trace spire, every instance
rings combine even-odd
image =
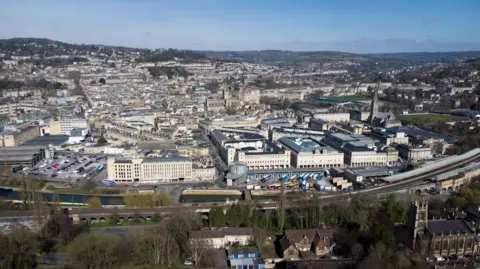
[[[372,98],[370,116],[369,114],[368,123],[372,125],[373,125],[374,121],[378,116],[378,90],[380,86],[380,84],[378,81],[377,84],[374,90],[373,96]]]

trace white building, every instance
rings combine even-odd
[[[266,138],[258,134],[251,133],[233,132],[215,130],[211,132],[211,138],[213,143],[219,151],[220,155],[227,165],[237,162],[245,163],[250,170],[290,168],[291,152],[278,146],[276,143],[266,140]]]
[[[310,138],[302,138],[284,137],[277,140],[285,147],[292,151],[291,158],[291,163],[293,167],[300,168],[322,168],[343,167],[344,159],[344,153],[324,144],[317,140]]]
[[[65,118],[58,121],[50,121],[49,124],[50,134],[55,135],[70,135],[72,130],[77,128],[80,129],[89,129],[88,122],[84,119]]]
[[[178,157],[172,158],[109,158],[107,165],[108,177],[119,183],[139,182],[152,183],[181,182],[195,181],[200,180],[207,180],[212,181],[216,172],[214,167],[204,167],[194,166],[192,160],[188,158]]]

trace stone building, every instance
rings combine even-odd
[[[439,257],[444,256],[473,254],[477,252],[478,248],[478,244],[476,237],[475,225],[464,219],[428,219],[428,202],[424,201],[420,202],[416,201],[412,205],[409,218],[408,225],[412,233],[413,241],[413,249],[417,250],[423,255]]]

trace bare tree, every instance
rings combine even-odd
[[[193,239],[189,240],[188,246],[189,254],[191,255],[192,259],[194,262],[195,266],[198,266],[199,262],[202,257],[202,256],[206,249],[207,245],[205,239],[201,238],[195,238],[197,239]]]
[[[166,263],[170,268],[174,262],[178,260],[180,254],[180,250],[178,245],[174,237],[168,234],[165,234],[164,239],[165,253]]]

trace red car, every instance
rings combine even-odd
[[[128,187],[129,185],[128,184],[124,184],[124,187]]]

